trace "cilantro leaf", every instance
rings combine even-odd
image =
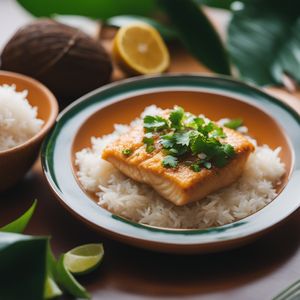
[[[171,122],[171,127],[177,129],[183,128],[182,127],[182,123],[184,116],[184,112],[183,108],[182,108],[178,106],[173,110],[172,111],[169,117],[169,119]]]
[[[153,135],[150,131],[148,134],[147,132],[144,136],[143,141],[146,145],[152,145],[154,144],[154,140]]]
[[[153,145],[147,145],[146,147],[146,151],[147,153],[151,153],[155,150],[155,146]]]
[[[175,135],[176,143],[180,145],[187,146],[189,145],[190,141],[190,133],[188,132],[185,132],[181,133],[176,133]]]
[[[163,148],[168,149],[173,147],[176,141],[174,135],[169,134],[161,136],[159,141],[160,143],[163,147]]]
[[[232,129],[234,129],[234,130],[243,125],[243,120],[239,118],[237,119],[232,119],[224,124],[225,127]]]
[[[211,162],[206,161],[206,162],[203,163],[203,166],[207,169],[211,169],[212,165]]]
[[[159,131],[170,128],[169,127],[168,120],[167,120],[160,116],[152,116],[148,115],[144,117],[144,128],[145,128],[147,132]]]
[[[166,155],[168,156],[165,156],[162,162],[162,165],[167,168],[175,168],[178,164],[178,159],[175,157],[170,155]]]
[[[194,117],[191,122],[187,123],[187,125],[186,126],[200,131],[202,127],[205,123],[205,120],[202,118],[198,117]]]
[[[193,155],[200,153],[205,153],[206,155],[205,150],[207,149],[207,145],[203,137],[204,136],[198,135],[192,142],[190,147]]]
[[[228,157],[230,158],[234,156],[235,152],[234,147],[232,145],[228,144],[225,144],[221,147],[223,147],[223,150]]]
[[[215,126],[214,128],[209,134],[210,137],[213,137],[218,138],[216,137],[222,138],[226,138],[226,135],[221,127]]]
[[[130,149],[124,149],[123,151],[122,149],[122,154],[126,156],[128,156],[132,154],[132,150]]]
[[[158,141],[162,146],[162,151],[165,156],[162,162],[163,166],[169,168],[178,166],[178,157],[182,157],[187,158],[191,155],[195,156],[203,153],[205,158],[198,156],[196,162],[190,161],[188,165],[196,172],[200,172],[201,168],[211,169],[213,166],[222,167],[228,163],[229,159],[235,155],[235,149],[229,144],[221,143],[220,139],[226,137],[223,128],[213,122],[189,113],[185,113],[181,107],[177,107],[171,111],[168,120],[160,116],[146,116],[144,119],[145,134],[143,140],[146,145],[146,151],[150,153],[155,150],[155,140],[153,136],[158,136]]]
[[[175,144],[172,148],[168,150],[168,154],[169,152],[170,154],[175,156],[179,156],[183,155],[189,151],[187,150],[189,150],[187,146],[179,145],[180,144]]]
[[[193,164],[189,167],[195,172],[200,172],[201,171],[201,167],[197,164]]]

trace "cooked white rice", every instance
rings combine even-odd
[[[41,128],[43,124],[43,121],[37,118],[37,108],[31,106],[26,98],[27,96],[27,91],[17,92],[15,86],[3,85],[0,88],[0,152],[14,147],[25,142],[37,133]]]
[[[285,172],[285,168],[279,157],[280,148],[273,150],[266,145],[256,146],[256,150],[250,156],[240,179],[229,187],[214,193],[202,200],[182,207],[177,207],[160,196],[150,187],[144,184],[138,183],[120,173],[116,168],[106,161],[101,159],[101,153],[106,145],[129,130],[131,126],[121,125],[115,125],[115,131],[111,134],[99,138],[91,137],[92,148],[84,149],[76,154],[76,164],[79,168],[78,175],[80,182],[87,191],[95,193],[99,200],[98,204],[116,214],[140,223],[148,224],[154,226],[173,228],[204,228],[226,224],[246,217],[261,209],[276,197],[276,191],[275,186]],[[144,114],[155,114],[159,110],[154,105],[145,110]],[[134,121],[131,125],[141,122],[140,118]],[[255,144],[255,140],[250,140]]]

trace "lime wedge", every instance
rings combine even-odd
[[[90,296],[84,287],[78,283],[76,279],[74,277],[65,266],[64,261],[64,259],[65,255],[61,255],[57,263],[56,272],[57,270],[57,279],[59,284],[67,291],[72,295],[77,298],[90,299]]]
[[[62,295],[62,291],[59,288],[55,282],[51,277],[47,276],[45,283],[44,298],[47,299],[51,299]]]
[[[99,265],[102,260],[104,253],[103,244],[87,244],[75,248],[71,250],[64,255],[64,264],[67,269],[72,273],[76,275],[81,274],[85,274],[93,270]]]

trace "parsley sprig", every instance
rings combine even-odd
[[[154,135],[158,136],[158,142],[161,146],[165,155],[161,165],[167,168],[174,168],[179,165],[179,161],[184,161],[184,157],[190,159],[192,155],[193,161],[189,163],[190,167],[193,171],[198,172],[203,168],[210,169],[214,166],[219,167],[224,167],[235,154],[234,148],[229,144],[221,142],[226,136],[222,128],[205,118],[198,117],[189,113],[185,113],[182,107],[175,107],[171,112],[168,119],[161,116],[153,116],[147,115],[144,119],[144,124],[145,134],[143,140],[146,146],[146,152],[151,153],[155,148],[155,142]],[[185,162],[190,162],[187,159]],[[198,158],[200,156],[203,158]]]

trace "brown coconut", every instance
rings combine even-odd
[[[59,101],[64,103],[77,98],[88,92],[109,82],[112,72],[112,63],[110,57],[100,43],[78,29],[47,19],[41,19],[19,29],[6,45],[1,55],[1,69],[22,73],[37,79],[45,84],[58,97]]]

